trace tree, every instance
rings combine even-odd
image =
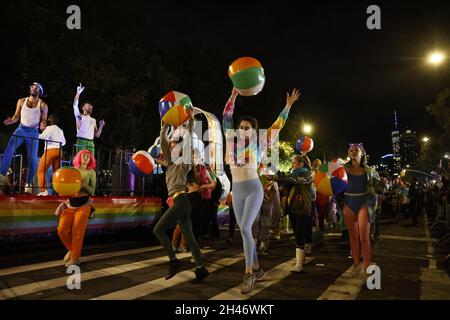
[[[439,127],[443,130],[439,138],[439,142],[436,146],[438,148],[429,148],[435,151],[433,158],[434,163],[437,163],[444,152],[448,152],[448,147],[450,144],[450,88],[447,88],[438,94],[435,105],[434,103],[426,107],[426,109],[434,118]]]

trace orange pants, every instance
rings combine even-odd
[[[58,228],[58,234],[65,247],[71,252],[71,259],[76,260],[80,259],[83,243],[84,237],[87,227],[91,209],[91,205],[85,205],[78,208],[72,209],[68,208],[64,209],[60,217]]]
[[[42,156],[39,163],[38,172],[38,185],[40,189],[40,193],[41,192],[45,191],[47,187],[45,179],[46,173],[50,166],[53,166],[54,173],[59,167],[60,165],[60,151],[59,147],[54,149],[47,149]]]
[[[175,230],[174,231],[172,239],[172,245],[176,247],[178,247],[178,241],[181,235],[180,247],[185,248],[187,247],[187,243],[185,238],[183,234],[182,235],[182,230],[179,224],[177,224],[177,226]]]

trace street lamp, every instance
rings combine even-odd
[[[430,64],[434,66],[437,66],[441,64],[446,58],[444,53],[438,51],[434,51],[429,54],[427,60],[428,64]]]
[[[425,137],[422,138],[422,141],[425,143],[429,142],[430,139],[429,138],[425,136]]]
[[[306,123],[304,124],[302,129],[303,133],[308,135],[312,133],[313,127],[312,129],[312,125]]]

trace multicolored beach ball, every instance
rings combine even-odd
[[[348,186],[348,181],[347,174],[343,165],[339,159],[324,164],[320,168],[315,174],[314,179],[314,183],[318,192],[324,195],[330,196],[334,196],[338,195],[346,190]]]
[[[250,96],[258,94],[263,88],[265,83],[265,78],[264,71],[261,64],[257,59],[250,57],[241,57],[233,62],[228,69],[228,74],[234,86],[240,95],[245,96]]]
[[[153,156],[154,160],[156,157],[156,159],[160,157],[161,153],[160,145],[154,145],[149,148],[149,152],[152,158]]]
[[[135,175],[139,177],[144,177],[149,175],[153,173],[155,165],[155,163],[153,159],[148,152],[142,150],[137,152],[132,156],[132,157],[129,163],[129,167],[131,172]]]
[[[61,196],[71,196],[75,194],[80,191],[82,184],[82,178],[81,174],[79,170],[73,167],[62,167],[56,171],[53,175],[52,182],[54,190]]]
[[[181,125],[189,119],[188,111],[192,110],[193,106],[192,102],[189,96],[185,94],[175,91],[171,91],[164,96],[159,102],[159,111],[161,119],[163,122],[171,125],[176,127]]]
[[[305,154],[313,150],[314,144],[314,142],[310,137],[306,136],[302,136],[297,140],[296,145],[297,150],[302,153]]]

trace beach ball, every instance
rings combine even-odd
[[[65,196],[70,196],[75,194],[80,191],[82,184],[82,178],[81,174],[79,170],[73,167],[62,167],[56,171],[53,175],[52,182],[54,190],[60,195]]]
[[[261,64],[257,59],[250,57],[241,57],[233,62],[228,69],[228,74],[234,86],[240,95],[245,96],[250,96],[258,94],[263,88],[265,83],[265,78],[264,71]]]
[[[340,194],[346,190],[348,186],[348,181],[347,174],[343,165],[335,160],[330,162],[323,164],[315,174],[314,179],[314,183],[318,192],[324,195],[329,196],[336,196]]]
[[[160,154],[161,154],[161,150],[159,145],[154,145],[149,148],[149,152],[151,156],[151,157],[155,158],[159,158]]]
[[[302,153],[305,154],[313,150],[314,144],[313,140],[310,137],[306,136],[302,136],[297,140],[296,145],[297,150]]]
[[[144,151],[140,151],[136,152],[132,157],[129,163],[129,167],[131,172],[135,175],[139,177],[144,177],[149,175],[154,172],[155,163],[153,159],[148,152]]]
[[[189,115],[188,112],[193,109],[193,105],[190,97],[185,94],[175,91],[171,91],[164,96],[159,102],[159,111],[161,119],[163,122],[171,125],[177,127],[181,125],[189,119]]]

